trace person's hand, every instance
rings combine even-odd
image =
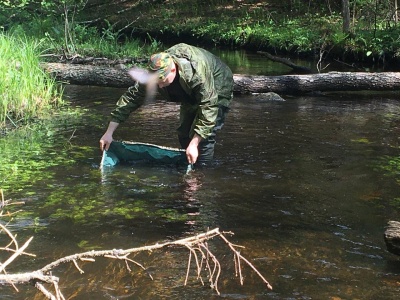
[[[200,142],[202,139],[198,134],[195,134],[191,141],[186,149],[186,156],[189,164],[195,164],[199,155],[198,148],[198,146]]]
[[[188,147],[186,149],[186,156],[189,164],[194,164],[197,160],[199,154],[198,151],[198,146],[194,144],[190,143]]]
[[[120,124],[112,121],[111,121],[108,126],[107,130],[101,138],[99,142],[100,142],[100,148],[103,152],[103,150],[108,150],[111,143],[112,143],[113,139],[113,134],[119,125]]]
[[[101,137],[100,142],[100,148],[103,152],[103,150],[108,150],[110,145],[113,140],[112,134],[111,134],[107,132]]]

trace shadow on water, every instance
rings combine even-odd
[[[23,240],[34,235],[29,251],[38,255],[35,259],[22,257],[7,273],[34,270],[60,257],[93,249],[131,248],[183,237],[217,227],[236,233],[230,240],[246,247],[241,251],[273,285],[274,291],[268,291],[257,276],[244,267],[245,281],[242,287],[235,276],[232,258],[221,242],[210,242],[220,256],[224,268],[220,284],[221,297],[195,279],[194,270],[187,286],[183,286],[188,255],[188,250],[170,248],[152,253],[140,253],[135,259],[143,263],[155,279],[151,281],[146,273],[136,268],[130,274],[122,263],[100,258],[94,263],[81,263],[85,273],[81,275],[71,263],[61,267],[52,273],[61,277],[60,285],[66,296],[71,299],[397,299],[399,291],[400,265],[398,259],[386,251],[382,234],[387,221],[398,217],[398,175],[389,162],[398,156],[398,137],[400,106],[397,95],[369,94],[332,95],[316,97],[287,97],[287,101],[277,102],[266,101],[261,95],[236,96],[226,123],[218,138],[215,165],[207,169],[197,170],[186,177],[181,169],[161,166],[121,165],[105,172],[98,170],[101,156],[97,143],[108,123],[108,113],[123,90],[103,88],[68,86],[65,94],[72,106],[81,108],[81,114],[75,119],[59,123],[35,144],[36,137],[20,147],[29,149],[18,153],[18,163],[1,171],[9,173],[9,184],[5,190],[6,197],[26,200],[22,211],[9,226]],[[158,100],[148,103],[118,129],[115,138],[177,147],[176,131],[179,105]],[[39,299],[32,287],[21,287],[18,294],[11,288],[3,287],[0,299]],[[17,157],[3,144],[3,165],[9,165]]]

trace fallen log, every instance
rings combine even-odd
[[[384,233],[384,238],[386,245],[388,251],[394,254],[399,255],[400,255],[400,222],[396,221],[389,221],[386,229]]]
[[[360,91],[364,90],[385,91],[391,91],[400,89],[400,73],[395,72],[377,73],[355,72],[331,72],[327,73],[304,75],[265,76],[249,76],[235,75],[235,84],[234,91],[238,93],[257,93],[274,92],[280,94],[301,94],[318,91],[324,92],[343,91]]]
[[[330,72],[326,73],[303,75],[261,76],[240,75],[238,74],[234,75],[234,93],[238,94],[261,93],[274,92],[280,94],[302,94],[317,91],[325,92],[340,91],[360,91],[364,90],[385,91],[400,90],[400,73],[394,72],[369,73],[365,72]],[[128,87],[132,84],[132,80],[129,76],[126,68],[117,68],[104,66],[82,65],[55,63],[42,64],[44,70],[54,76],[57,80],[67,82],[71,84],[116,87]]]
[[[128,87],[132,85],[132,79],[128,74],[126,69],[122,68],[81,64],[48,63],[42,65],[43,69],[55,78],[56,80],[72,84],[81,85],[106,86],[109,87]]]

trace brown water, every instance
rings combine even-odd
[[[54,176],[24,189],[5,191],[15,200],[23,198],[27,201],[22,210],[31,212],[30,217],[16,218],[9,228],[23,241],[34,235],[29,251],[38,257],[19,259],[8,272],[22,272],[35,270],[60,257],[93,249],[126,249],[184,237],[218,227],[236,233],[228,239],[246,248],[241,251],[270,282],[275,290],[268,291],[259,278],[248,268],[244,268],[245,281],[242,287],[235,276],[232,258],[224,244],[216,240],[209,243],[219,257],[224,270],[219,285],[221,296],[196,280],[194,269],[187,286],[183,286],[188,255],[187,249],[171,248],[133,257],[147,268],[154,280],[133,265],[130,274],[121,263],[99,257],[95,263],[79,263],[85,273],[81,275],[71,263],[54,269],[53,274],[61,278],[60,285],[66,299],[397,299],[400,292],[400,264],[398,258],[386,251],[383,235],[387,220],[398,220],[400,206],[396,204],[399,188],[396,176],[390,176],[379,166],[386,165],[388,158],[397,158],[400,108],[397,94],[359,94],[312,97],[287,97],[285,102],[269,102],[260,95],[236,96],[224,127],[218,137],[215,166],[185,176],[182,170],[166,167],[122,165],[103,173],[98,169],[101,156],[97,143],[106,126],[108,114],[123,89],[69,86],[64,93],[72,104],[87,109],[79,121],[71,124],[60,124],[57,140],[70,142],[67,154],[73,163],[49,167]],[[117,130],[115,138],[178,147],[176,135],[178,105],[159,100],[146,105]],[[2,287],[0,299],[41,299],[32,287],[18,286],[21,292],[17,293],[10,287]],[[64,148],[66,143],[47,144],[49,155]],[[35,196],[26,196],[33,191]]]

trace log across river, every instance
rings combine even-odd
[[[400,73],[396,72],[382,72],[378,73],[358,72],[331,72],[318,74],[300,75],[264,76],[244,75],[234,74],[234,93],[241,94],[274,92],[281,94],[301,94],[318,91],[324,92],[341,91],[360,91],[364,90],[379,91],[391,91],[400,90]],[[117,87],[128,87],[132,85],[132,80],[127,73],[127,69],[103,66],[75,64],[53,63],[46,63],[41,66],[58,80],[78,85],[87,85]]]

